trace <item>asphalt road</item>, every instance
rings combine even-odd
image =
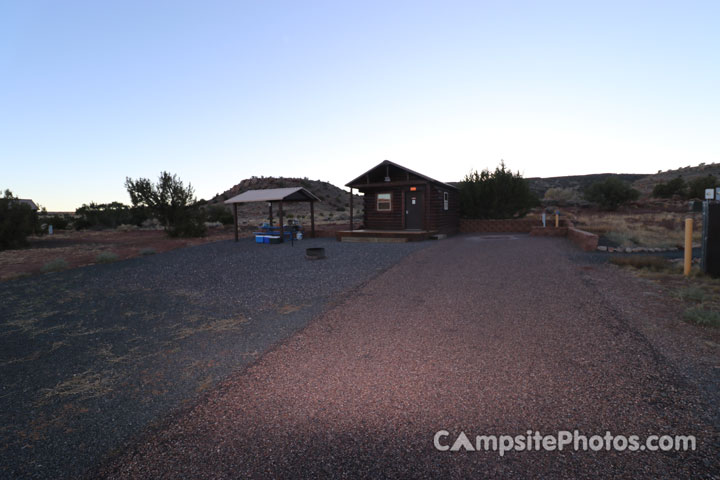
[[[463,235],[415,252],[362,287],[357,294],[335,305],[241,373],[233,375],[191,408],[179,413],[112,458],[93,474],[109,478],[477,478],[489,477],[522,478],[719,478],[717,398],[706,394],[701,382],[715,381],[685,361],[696,354],[692,331],[685,328],[656,289],[611,267],[584,260],[569,242],[558,239],[500,235],[492,237]],[[537,431],[546,436],[576,430],[583,436],[637,435],[643,445],[648,435],[694,435],[696,451],[572,451],[510,451],[501,456],[497,451],[439,451],[434,445],[435,434],[441,430],[440,445],[452,445],[463,431],[475,446],[476,436],[497,435],[523,436]],[[717,365],[717,350],[709,358]]]

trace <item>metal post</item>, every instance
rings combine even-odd
[[[311,213],[311,234],[312,238],[315,238],[315,226],[314,207],[314,201],[312,200],[310,201]]]
[[[272,202],[268,202],[269,208],[269,223],[272,228],[273,225],[273,217]]]
[[[353,189],[351,186],[350,191],[349,205],[350,213],[350,231],[353,231]]]
[[[684,263],[684,276],[689,276],[691,268],[692,260],[692,242],[693,222],[693,218],[685,218],[685,240]]]
[[[284,230],[283,209],[283,203],[281,200],[279,203],[279,216],[280,232],[280,236],[281,242],[284,242]]]
[[[238,210],[237,203],[233,203],[234,211],[234,226],[235,240],[237,243],[238,239]]]

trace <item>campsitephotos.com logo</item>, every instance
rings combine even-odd
[[[552,435],[544,435],[537,431],[529,430],[523,435],[476,435],[473,441],[463,432],[453,438],[447,430],[440,430],[434,434],[434,445],[437,450],[454,452],[463,451],[496,451],[500,457],[511,451],[561,451],[565,450],[584,451],[622,451],[639,452],[648,451],[652,452],[661,451],[687,451],[696,449],[696,440],[694,436],[678,435],[649,435],[643,439],[637,435],[613,435],[610,431],[606,431],[604,435],[593,435],[589,436],[582,434],[577,430],[572,431],[560,431]]]

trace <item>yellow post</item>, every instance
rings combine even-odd
[[[557,212],[555,215],[555,228],[558,228],[559,226],[559,215]]]
[[[689,276],[691,267],[692,259],[692,242],[693,222],[693,218],[685,218],[685,240],[684,263],[684,275]]]

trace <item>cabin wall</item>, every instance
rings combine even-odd
[[[430,185],[430,194],[426,201],[429,201],[426,220],[426,229],[431,230],[450,235],[458,232],[460,216],[460,212],[459,191],[452,189],[444,189],[435,185]],[[444,192],[448,192],[448,210],[444,210]]]
[[[368,229],[391,230],[399,230],[403,229],[403,213],[404,213],[402,201],[403,200],[402,189],[398,187],[390,187],[368,190],[361,190],[364,194],[364,228]],[[377,193],[392,193],[392,211],[388,212],[377,212]]]
[[[405,228],[404,221],[404,197],[410,193],[408,186],[389,186],[384,188],[362,189],[364,205],[364,227],[368,229],[389,230],[401,230]],[[459,191],[451,189],[443,189],[435,185],[418,183],[417,187],[418,191],[423,193],[426,204],[424,220],[424,229],[447,234],[454,234],[458,232],[460,215],[459,214]],[[377,212],[377,193],[392,193],[392,212]],[[444,203],[443,194],[446,190],[449,195],[449,209],[444,211]]]

